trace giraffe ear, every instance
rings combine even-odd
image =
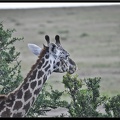
[[[32,52],[34,54],[38,56],[39,56],[42,49],[38,46],[34,44],[28,43],[28,47]]]

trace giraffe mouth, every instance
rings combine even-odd
[[[63,71],[65,71],[70,74],[73,74],[76,70],[76,65],[72,60],[71,64],[72,63],[71,65],[68,61],[67,63],[67,60],[63,59],[61,59],[62,64],[64,64],[65,65],[63,69]],[[66,69],[65,70],[65,68],[66,68]]]
[[[70,65],[68,72],[69,74],[73,74],[76,70],[76,66],[71,67]]]
[[[69,68],[68,73],[71,74],[72,74],[76,71],[77,67],[75,63],[72,59],[68,58],[69,64]]]

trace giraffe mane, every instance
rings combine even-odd
[[[5,100],[7,97],[7,95],[3,94],[4,95],[0,95],[0,101],[3,100]]]
[[[32,73],[34,69],[40,61],[44,55],[47,49],[47,47],[45,45],[44,47],[41,51],[40,55],[39,55],[37,60],[35,64],[32,66],[30,71],[27,75],[23,82],[14,90],[7,95],[2,94],[4,95],[0,95],[0,100],[5,100],[5,99],[10,97],[12,95],[17,93],[18,89],[20,89],[24,83],[25,82],[27,81],[27,77],[28,79],[31,73],[31,71]]]
[[[24,80],[25,81],[26,81],[28,77],[29,77],[31,73],[40,61],[41,59],[44,55],[46,51],[46,48],[45,45],[41,52],[39,56],[38,57],[37,61],[36,62],[31,68],[30,72],[29,72]]]

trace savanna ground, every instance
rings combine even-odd
[[[22,75],[25,77],[30,70],[32,65],[36,62],[37,56],[33,55],[29,50],[27,46],[28,43],[33,43],[39,45],[41,48],[43,45],[43,43],[46,44],[44,37],[47,33],[54,43],[54,37],[56,34],[60,35],[62,44],[65,49],[70,53],[71,57],[76,63],[78,68],[75,74],[78,74],[80,78],[101,77],[100,90],[101,94],[112,96],[116,95],[116,94],[120,93],[120,35],[120,6],[98,6],[96,7],[84,7],[62,8],[52,8],[30,9],[4,10],[0,10],[0,23],[1,21],[6,29],[10,28],[11,29],[15,28],[16,32],[12,36],[19,37],[24,37],[24,41],[18,41],[15,45],[17,49],[21,54],[19,59],[23,61],[21,62],[22,68]],[[52,87],[61,91],[65,88],[61,82],[64,74],[53,73],[47,82],[52,85]],[[69,100],[66,95],[63,98]]]

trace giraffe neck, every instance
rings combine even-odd
[[[43,50],[42,55],[42,57],[38,59],[35,65],[34,64],[31,70],[28,74],[27,76],[21,85],[13,92],[8,95],[8,97],[1,101],[0,102],[0,112],[1,116],[9,117],[24,117],[27,113],[35,101],[38,95],[41,90],[43,85],[45,82],[49,77],[52,72],[53,72],[52,69],[51,65],[53,61],[49,59],[48,60],[49,56],[47,55],[45,55],[46,50]],[[47,61],[44,60],[48,59],[47,60]]]

